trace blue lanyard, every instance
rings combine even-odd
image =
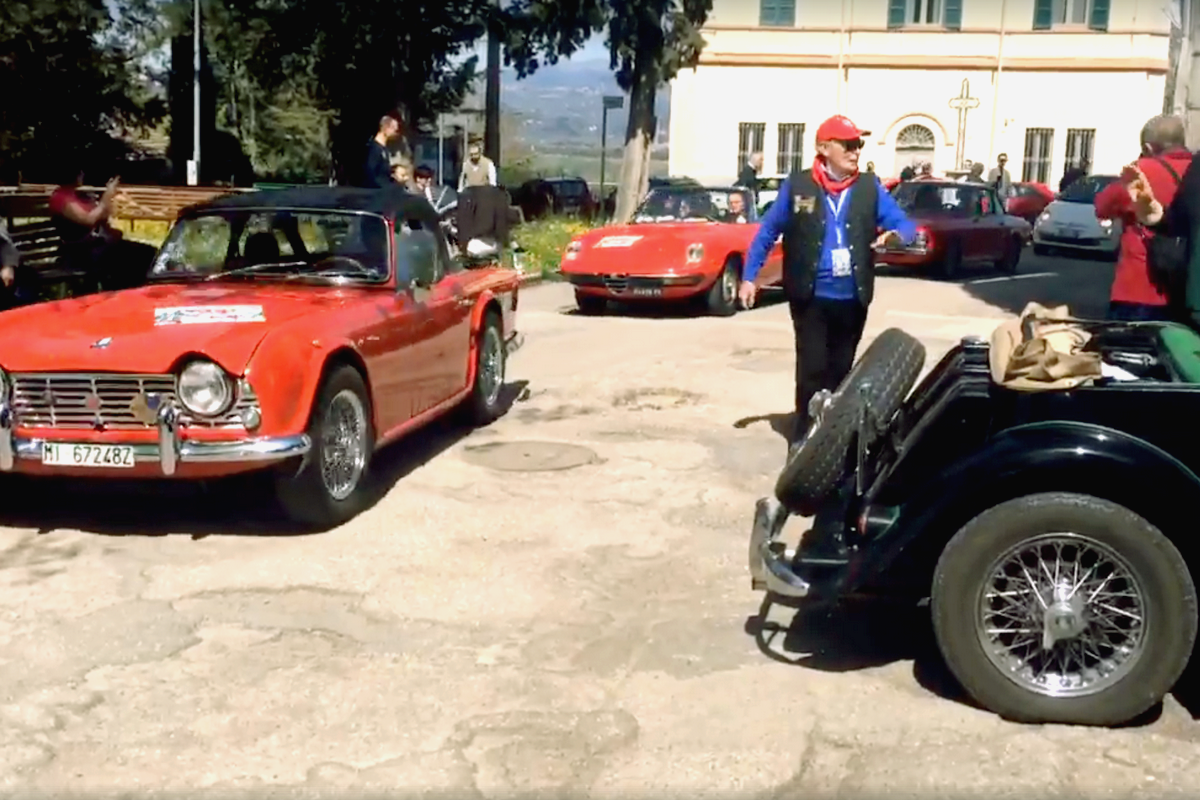
[[[826,202],[831,212],[832,210],[838,249],[844,246],[841,218],[842,209],[849,189],[844,189],[838,196],[836,205],[831,199],[827,193],[825,197]]]

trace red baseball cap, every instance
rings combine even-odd
[[[835,115],[824,121],[818,128],[816,134],[816,142],[833,140],[850,141],[869,136],[871,131],[860,130],[847,116]]]

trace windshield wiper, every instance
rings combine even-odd
[[[308,261],[292,261],[290,262],[264,263],[251,265],[231,270],[216,273],[205,278],[204,281],[211,281],[234,276],[252,274],[264,270],[278,268],[302,266],[308,266]]]

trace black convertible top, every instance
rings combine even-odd
[[[424,196],[411,193],[400,186],[376,189],[330,186],[305,186],[227,194],[202,203],[194,204],[181,211],[181,216],[214,211],[257,208],[336,211],[341,210],[375,213],[388,217],[403,216],[437,224],[437,214]]]

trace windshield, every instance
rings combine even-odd
[[[976,216],[993,212],[997,204],[992,199],[991,192],[984,186],[968,184],[945,184],[914,181],[901,183],[892,190],[892,194],[899,206],[906,212],[914,214],[939,214],[947,216]]]
[[[650,191],[637,210],[634,219],[634,223],[646,223],[692,221],[703,221],[737,223],[753,221],[753,215],[751,199],[748,191],[737,189],[709,189],[682,187],[660,187]]]
[[[1097,194],[1106,186],[1117,180],[1117,176],[1099,175],[1093,175],[1080,178],[1070,184],[1056,199],[1066,202],[1083,203],[1093,203]]]
[[[180,219],[173,227],[156,258],[150,273],[150,279],[334,279],[341,278],[374,282],[386,281],[389,275],[390,234],[386,221],[379,216],[332,211],[296,211],[273,209],[222,209],[207,211]]]

